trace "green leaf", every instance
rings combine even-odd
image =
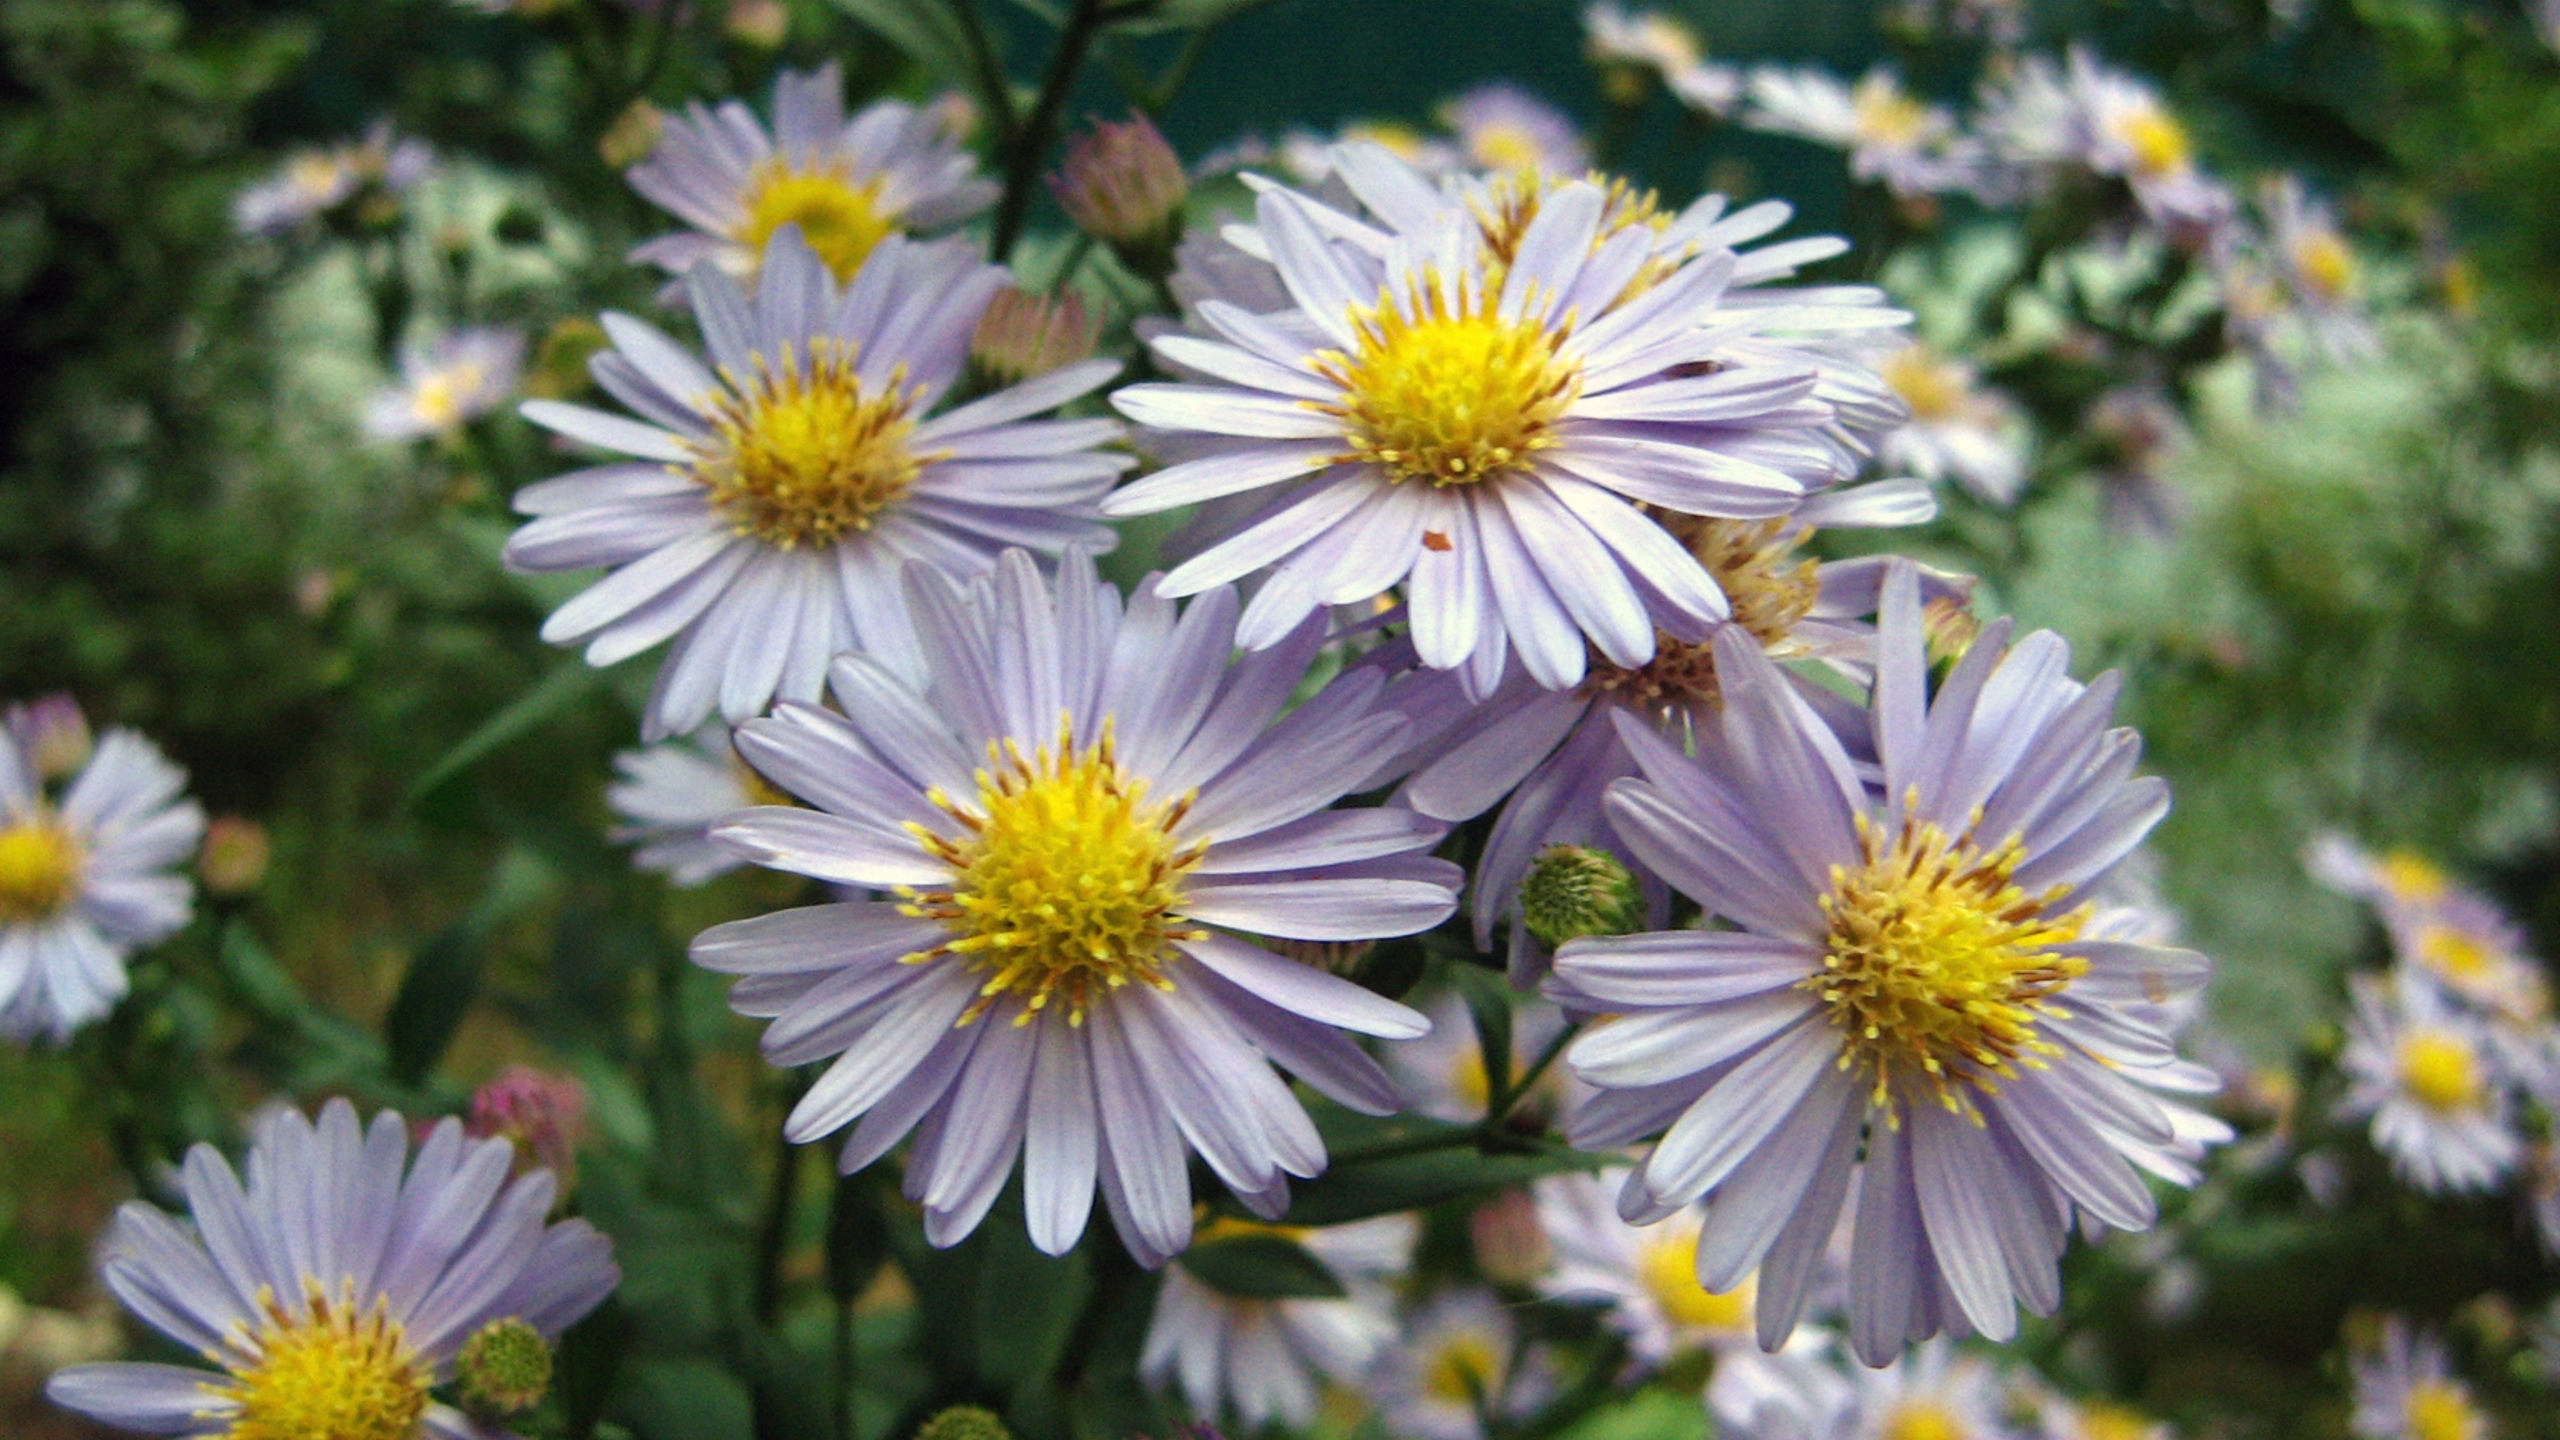
[[[838,7],[922,66],[945,79],[966,79],[971,73],[966,32],[948,4],[940,0],[834,0]]]
[[[1277,0],[1126,0],[1107,11],[1109,23],[1119,30],[1135,33],[1198,29],[1217,25],[1272,4]]]
[[[1195,1245],[1178,1258],[1181,1265],[1201,1282],[1223,1294],[1244,1299],[1339,1298],[1347,1293],[1339,1278],[1321,1260],[1285,1235],[1240,1235]]]
[[[470,766],[605,687],[607,672],[588,666],[582,658],[573,656],[563,662],[539,683],[485,721],[426,770],[403,797],[403,808],[411,807]]]
[[[390,1073],[395,1082],[415,1086],[433,1070],[475,999],[486,945],[497,928],[553,888],[557,877],[531,850],[519,846],[508,849],[480,900],[461,919],[429,939],[413,957],[383,1023]]]
[[[1092,1257],[1083,1247],[1054,1258],[1034,1248],[1019,1218],[1020,1203],[1011,1191],[998,1204],[1004,1218],[983,1223],[976,1238],[983,1241],[973,1306],[977,1366],[981,1380],[1022,1394],[1045,1391],[1093,1290]]]

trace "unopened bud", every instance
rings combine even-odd
[[[1488,1280],[1500,1285],[1527,1286],[1543,1275],[1553,1262],[1553,1249],[1538,1218],[1535,1203],[1527,1191],[1509,1190],[1477,1208],[1469,1218],[1469,1231],[1480,1272]]]
[[[963,1405],[947,1408],[935,1414],[915,1432],[914,1440],[1012,1440],[1011,1433],[996,1414],[981,1407]]]
[[[1644,904],[1640,886],[1625,865],[1606,851],[1560,845],[1547,848],[1538,858],[1520,889],[1524,923],[1541,942],[1553,949],[1581,937],[1629,934],[1643,928]]]
[[[1080,230],[1111,245],[1116,254],[1140,274],[1155,280],[1171,273],[1173,249],[1180,239],[1182,207],[1189,193],[1189,179],[1179,158],[1152,122],[1134,112],[1126,123],[1096,122],[1090,131],[1070,139],[1060,173],[1050,178],[1054,195]]]
[[[1967,654],[1978,637],[1982,627],[1968,600],[1950,596],[1939,596],[1928,601],[1922,608],[1922,625],[1928,657],[1932,667],[1952,665]]]
[[[942,132],[955,142],[967,142],[975,135],[979,124],[979,112],[975,103],[963,90],[951,89],[940,93],[923,107],[923,113],[935,121]]]
[[[787,36],[790,23],[789,8],[778,0],[730,0],[724,24],[727,35],[739,43],[767,50],[777,48]]]
[[[1089,312],[1081,297],[1069,290],[1049,297],[1010,287],[999,290],[982,315],[972,338],[970,358],[991,387],[1002,387],[1044,374],[1092,356],[1099,340],[1099,317]]]
[[[655,151],[664,131],[665,113],[647,99],[636,100],[620,114],[599,139],[599,152],[609,168],[622,169],[638,164]]]
[[[477,1414],[499,1416],[526,1410],[539,1403],[549,1388],[554,1363],[550,1347],[539,1332],[522,1318],[508,1317],[491,1322],[470,1336],[457,1358],[457,1369],[464,1405]]]
[[[587,1095],[582,1085],[571,1077],[548,1073],[528,1066],[517,1065],[506,1068],[474,1093],[466,1130],[480,1138],[504,1137],[516,1143],[526,1160],[556,1173],[564,1196],[573,1180],[576,1152],[587,1133]]]
[[[76,701],[68,693],[56,693],[7,710],[6,727],[40,781],[62,780],[78,772],[87,763],[93,748],[92,730]]]
[[[216,816],[207,824],[198,861],[199,873],[208,891],[216,895],[238,895],[257,889],[268,868],[271,850],[267,831],[255,822],[238,816]]]

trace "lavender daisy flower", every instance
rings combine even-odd
[[[1228,1407],[1250,1432],[1276,1421],[1298,1430],[1313,1420],[1322,1385],[1354,1382],[1398,1335],[1388,1285],[1408,1264],[1418,1226],[1410,1215],[1395,1215],[1323,1229],[1279,1228],[1232,1220],[1216,1221],[1200,1240],[1273,1233],[1295,1241],[1327,1265],[1349,1292],[1344,1298],[1244,1299],[1218,1293],[1177,1266],[1166,1270],[1141,1356],[1140,1373],[1158,1389],[1176,1385],[1195,1416],[1213,1418]]]
[[[1643,1224],[1707,1197],[1697,1274],[1715,1292],[1759,1269],[1761,1342],[1773,1346],[1795,1324],[1854,1177],[1859,1179],[1846,1302],[1855,1350],[1872,1365],[1943,1329],[2014,1334],[2016,1300],[2045,1313],[2060,1301],[2057,1262],[2075,1211],[2118,1230],[2147,1229],[2157,1210],[2137,1168],[2192,1185],[2194,1143],[2144,1081],[2184,1088],[2194,1081],[2170,1047],[2171,1012],[2207,973],[2201,955],[2087,933],[2091,894],[2167,809],[2165,785],[2132,776],[2139,738],[2105,726],[2118,681],[2072,682],[2060,637],[2041,631],[2011,647],[2005,620],[1987,626],[1932,696],[1917,570],[1896,560],[1883,580],[1872,697],[1853,748],[1873,757],[1874,791],[1839,733],[1738,626],[1716,635],[1721,725],[1698,736],[1695,761],[1638,722],[1618,726],[1642,773],[1609,787],[1607,814],[1639,856],[1730,928],[1576,940],[1559,950],[1546,992],[1569,1007],[1621,1015],[1577,1040],[1566,1058],[1601,1094],[1578,1108],[1569,1138],[1599,1150],[1663,1132],[1620,1195],[1621,1214]]]
[[[1429,1034],[1389,1048],[1385,1058],[1405,1110],[1451,1123],[1472,1124],[1485,1119],[1491,1095],[1480,1044],[1464,999],[1450,992],[1431,1006]],[[1551,1002],[1522,996],[1513,1005],[1511,1073],[1519,1077],[1564,1029],[1568,1019]],[[1559,1066],[1550,1065],[1521,1099],[1542,1123],[1556,1128],[1588,1089]]]
[[[135,948],[160,940],[184,926],[192,916],[192,887],[182,867],[194,853],[206,822],[200,806],[182,797],[187,775],[147,740],[128,729],[112,729],[90,750],[86,723],[67,702],[40,702],[35,708],[13,709],[0,740],[0,1038],[22,1042],[43,1034],[58,1041],[109,1012],[129,987],[124,960]]]
[[[919,245],[891,236],[851,285],[841,288],[793,227],[767,247],[764,282],[752,303],[721,270],[699,266],[687,279],[714,370],[649,324],[617,313],[601,317],[615,345],[592,364],[599,382],[643,420],[551,401],[528,402],[524,415],[571,438],[637,458],[576,472],[519,491],[514,506],[532,519],[508,542],[506,563],[523,572],[614,568],[552,614],[541,633],[552,644],[585,643],[588,662],[605,667],[673,638],[643,721],[644,740],[691,731],[716,709],[733,724],[762,712],[773,698],[814,701],[832,655],[861,647],[897,666],[911,663],[912,647],[896,575],[907,560],[964,576],[984,571],[1004,546],[1109,548],[1114,534],[1095,521],[1097,501],[1131,459],[1093,450],[1120,433],[1112,420],[1026,421],[1104,383],[1119,367],[1108,359],[1076,363],[938,415],[931,412],[962,371],[979,316],[1007,277],[959,243]]]
[[[1600,66],[1646,72],[1665,78],[1700,63],[1703,51],[1695,32],[1676,18],[1655,10],[1637,11],[1611,0],[1596,0],[1582,13],[1588,59]]]
[[[2174,240],[2196,247],[2230,220],[2235,207],[2229,190],[2203,173],[2194,162],[2192,140],[2155,89],[2135,76],[2106,67],[2085,47],[2073,46],[2059,69],[2048,56],[2027,56],[2006,78],[1985,86],[1977,125],[1997,155],[2034,185],[2059,168],[2075,167],[2126,183],[2143,217]]]
[[[252,237],[278,237],[323,220],[353,203],[356,219],[376,224],[396,214],[400,197],[427,177],[434,167],[433,151],[422,141],[397,137],[387,121],[379,121],[358,139],[294,152],[275,176],[245,188],[234,199],[232,211],[235,229]]]
[[[1882,183],[1898,196],[1914,196],[1969,188],[1976,168],[1970,147],[1959,136],[1954,116],[1942,107],[1927,104],[1905,91],[1891,70],[1879,65],[1852,86],[1819,69],[1764,66],[1753,69],[1748,80],[1750,105],[1742,121],[1751,128],[1797,136],[1847,153],[1854,178]]]
[[[1214,446],[1114,493],[1104,513],[1126,517],[1247,493],[1265,498],[1257,515],[1167,576],[1168,593],[1185,594],[1272,567],[1239,632],[1249,649],[1269,645],[1319,606],[1361,603],[1402,585],[1418,655],[1432,669],[1465,666],[1488,690],[1515,646],[1536,682],[1554,689],[1581,681],[1590,649],[1627,668],[1653,659],[1657,629],[1694,642],[1730,609],[1705,570],[1638,506],[1751,520],[1789,514],[1854,467],[1839,405],[1821,391],[1837,369],[1768,333],[1804,318],[1741,294],[1742,258],[1709,235],[1717,219],[1664,221],[1639,200],[1590,182],[1500,182],[1456,204],[1374,146],[1335,150],[1339,176],[1387,228],[1277,186],[1260,195],[1256,231],[1229,231],[1229,242],[1265,248],[1294,304],[1266,317],[1210,300],[1198,312],[1216,338],[1166,334],[1152,343],[1163,359],[1221,383],[1133,385],[1112,398],[1129,418]],[[1898,421],[1901,409],[1870,376],[1875,402]]]
[[[1931,1341],[1879,1370],[1843,1370],[1830,1337],[1810,1333],[1778,1354],[1734,1353],[1720,1361],[1705,1398],[1724,1440],[2004,1440],[2018,1440],[2019,1433],[2004,1421],[2006,1382],[1998,1369],[1979,1356],[1959,1352],[1942,1340]]]
[[[406,440],[454,434],[466,423],[492,411],[514,394],[522,378],[526,346],[524,333],[511,327],[481,326],[459,330],[430,345],[414,345],[403,349],[398,382],[378,393],[368,404],[365,423],[368,432],[383,439]]]
[[[1606,1323],[1625,1337],[1632,1357],[1647,1367],[1659,1366],[1679,1352],[1705,1348],[1721,1352],[1744,1344],[1754,1334],[1752,1282],[1748,1276],[1728,1292],[1710,1294],[1697,1282],[1695,1256],[1705,1213],[1690,1206],[1649,1227],[1632,1226],[1619,1216],[1611,1196],[1629,1173],[1621,1167],[1596,1175],[1574,1174],[1543,1178],[1534,1187],[1536,1214],[1555,1255],[1554,1267],[1534,1282],[1539,1294],[1558,1300],[1602,1299],[1608,1303]]]
[[[995,201],[999,187],[977,174],[975,161],[940,114],[892,100],[874,102],[849,119],[843,113],[841,70],[832,61],[813,72],[785,72],[776,79],[770,132],[737,100],[712,108],[696,103],[670,121],[654,154],[625,173],[633,189],[695,228],[646,241],[630,257],[683,277],[706,260],[741,278],[753,278],[778,232],[795,225],[838,284],[849,281],[876,247],[893,234],[933,232],[967,219]]]
[[[2426,1193],[2482,1191],[2503,1180],[2522,1159],[2524,1145],[2513,1124],[2510,1096],[2488,1038],[2476,1020],[2453,1011],[2438,991],[2428,984],[2392,984],[2375,975],[2351,978],[2353,1012],[2340,1062],[2351,1083],[2340,1114],[2371,1117],[2373,1141],[2403,1180]]]
[[[2385,917],[2397,962],[2416,970],[2462,1003],[2495,1020],[2529,1026],[2546,1020],[2550,1010],[2549,980],[2539,960],[2530,954],[2523,929],[2492,900],[2467,888],[2452,888],[2428,905],[2388,908]]]
[[[1409,723],[1377,704],[1378,675],[1356,670],[1280,718],[1323,637],[1319,618],[1264,652],[1230,665],[1237,599],[1221,586],[1178,612],[1150,581],[1128,605],[1072,550],[1052,591],[1025,551],[965,589],[923,566],[907,571],[929,680],[916,685],[864,653],[837,661],[831,685],[842,715],[794,703],[738,732],[739,750],[764,774],[817,809],[752,809],[713,833],[760,864],[898,897],[802,909],[714,928],[693,944],[696,962],[745,977],[730,998],[740,1012],[773,1018],[762,1048],[777,1066],[837,1057],[789,1116],[785,1134],[804,1143],[853,1125],[840,1164],[850,1174],[915,1132],[904,1176],[934,1245],[956,1244],[992,1206],[1021,1152],[1031,1239],[1060,1254],[1084,1232],[1096,1182],[1123,1241],[1150,1267],[1185,1248],[1193,1225],[1186,1148],[1266,1219],[1286,1209],[1289,1177],[1318,1174],[1326,1155],[1308,1116],[1271,1066],[1364,1113],[1393,1113],[1393,1084],[1342,1030],[1407,1039],[1428,1028],[1418,1013],[1242,937],[1359,942],[1425,930],[1454,910],[1458,868],[1426,855],[1445,827],[1400,808],[1329,812]]]
[[[1533,1413],[1554,1388],[1552,1361],[1542,1346],[1517,1347],[1512,1317],[1490,1292],[1472,1289],[1448,1292],[1431,1300],[1407,1322],[1400,1344],[1388,1348],[1370,1382],[1391,1434],[1423,1440],[1482,1440],[1481,1412],[1516,1421]]]
[[[2367,359],[2379,352],[2379,339],[2356,299],[2359,266],[2329,204],[2311,198],[2298,178],[2288,175],[2270,182],[2263,197],[2268,248],[2297,318],[2319,352],[2333,360]]]
[[[2444,1346],[2435,1333],[2415,1330],[2402,1316],[2386,1317],[2378,1347],[2351,1356],[2350,1375],[2355,1402],[2349,1428],[2362,1440],[2487,1440],[2490,1424],[2467,1384],[2454,1375]]]
[[[257,1128],[242,1177],[208,1145],[194,1148],[182,1171],[193,1227],[137,1201],[120,1209],[103,1251],[105,1284],[135,1315],[219,1369],[122,1362],[61,1370],[46,1387],[52,1401],[110,1426],[156,1435],[325,1436],[354,1440],[487,1440],[504,1435],[433,1399],[470,1337],[494,1323],[518,1321],[550,1340],[601,1302],[619,1281],[609,1241],[581,1219],[545,1226],[556,1188],[550,1172],[536,1169],[509,1183],[511,1142],[467,1139],[458,1120],[439,1121],[411,1160],[407,1123],[387,1110],[361,1129],[352,1106],[338,1099],[314,1121],[284,1110]]]
[[[1965,360],[1916,343],[1887,357],[1881,371],[1910,411],[1911,420],[1885,439],[1878,454],[1887,466],[1933,481],[1951,478],[1984,503],[2005,506],[2014,502],[2024,485],[2027,471],[2026,421],[2018,406],[2003,393],[1982,384],[1977,368]]]
[[[1566,175],[1579,174],[1591,164],[1590,148],[1568,116],[1551,104],[1520,87],[1503,81],[1475,86],[1441,105],[1439,118],[1455,134],[1470,166],[1498,172],[1531,169]]]
[[[696,887],[747,863],[733,852],[711,841],[710,828],[735,812],[755,805],[788,805],[790,801],[763,781],[735,755],[726,725],[713,724],[692,736],[619,752],[613,761],[622,778],[607,788],[607,804],[626,822],[607,833],[613,843],[638,845],[632,861],[638,868],[664,874],[671,884],[685,888]]]

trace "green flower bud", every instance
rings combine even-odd
[[[528,1409],[539,1403],[549,1388],[553,1362],[550,1347],[537,1330],[521,1318],[507,1317],[484,1326],[467,1340],[456,1362],[465,1407],[480,1415],[504,1415]]]
[[[927,1420],[915,1433],[914,1440],[1014,1440],[1009,1431],[997,1415],[983,1408],[963,1405],[944,1409]]]
[[[1524,921],[1531,933],[1551,949],[1585,936],[1628,934],[1643,928],[1643,894],[1633,875],[1614,856],[1599,850],[1558,844],[1541,853],[1520,889]]]

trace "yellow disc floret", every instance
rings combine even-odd
[[[966,1025],[1005,995],[1024,1001],[1017,1025],[1061,998],[1076,1025],[1099,998],[1134,981],[1171,988],[1161,971],[1172,941],[1205,937],[1206,931],[1182,926],[1174,915],[1183,877],[1207,851],[1207,841],[1185,844],[1173,834],[1191,799],[1150,804],[1145,781],[1124,772],[1114,757],[1110,731],[1081,752],[1064,724],[1056,744],[1027,757],[1012,741],[991,749],[974,804],[958,802],[937,789],[928,796],[968,833],[956,842],[919,826],[910,827],[925,847],[953,868],[950,888],[931,892],[901,891],[908,916],[941,920],[954,934],[943,945],[905,957],[911,964],[955,955],[986,975],[979,998],[961,1018]]]
[[[2053,950],[2078,938],[2088,907],[2051,914],[2068,887],[2030,895],[2011,881],[2025,856],[2018,840],[1985,851],[1966,835],[1952,836],[1935,824],[1906,821],[1888,836],[1884,827],[1861,815],[1857,828],[1864,859],[1857,867],[1833,866],[1830,892],[1819,901],[1829,923],[1822,971],[1802,983],[1822,1000],[1844,1043],[1840,1065],[1871,1071],[1876,1104],[1885,1104],[1896,1079],[1928,1085],[1949,1111],[1971,1112],[1960,1086],[1986,1093],[2058,1049],[2036,1033],[2039,1019],[2063,1014],[2052,999],[2087,969],[2087,961]]]
[[[1684,1328],[1721,1333],[1739,1332],[1750,1328],[1753,1285],[1748,1281],[1722,1294],[1705,1290],[1696,1275],[1697,1230],[1639,1242],[1637,1261],[1638,1279],[1669,1321]],[[1673,1227],[1656,1227],[1670,1233]]]
[[[2444,1380],[2422,1380],[2411,1386],[2403,1406],[2406,1434],[2413,1440],[2472,1440],[2483,1430],[2482,1418],[2460,1386]]]
[[[840,283],[851,279],[871,251],[897,227],[879,205],[880,182],[857,183],[841,171],[801,171],[771,160],[758,169],[745,199],[746,217],[734,233],[734,239],[760,258],[771,236],[785,225],[799,225],[803,238]]]
[[[259,1296],[266,1322],[253,1334],[235,1339],[231,1380],[209,1384],[206,1389],[234,1400],[239,1407],[225,1440],[412,1440],[427,1406],[431,1379],[407,1344],[401,1324],[389,1316],[387,1299],[377,1298],[369,1308],[358,1306],[349,1287],[333,1300],[317,1282],[306,1282],[304,1315],[294,1315],[265,1290]]]
[[[0,828],[0,923],[19,923],[45,920],[63,910],[78,895],[82,861],[81,848],[66,829],[44,814]]]
[[[2160,178],[2183,172],[2190,160],[2190,141],[2177,121],[2155,105],[2147,105],[2122,115],[2115,126],[2117,135],[2129,149],[2132,174],[2145,178]]]
[[[1890,78],[1877,74],[1860,81],[1852,95],[1854,132],[1860,145],[1896,148],[1912,147],[1925,138],[1930,127],[1930,116],[1926,105],[1904,92]]]
[[[1760,521],[1717,519],[1664,513],[1656,516],[1714,577],[1731,605],[1732,617],[1768,651],[1784,655],[1793,629],[1810,611],[1821,593],[1816,562],[1798,556],[1797,548],[1811,532],[1782,518]],[[1684,642],[1664,632],[1657,632],[1655,658],[1640,667],[1617,666],[1593,650],[1582,692],[1613,699],[1650,715],[1673,707],[1708,708],[1721,700],[1712,642]]]
[[[2478,1056],[2464,1038],[2447,1030],[2419,1026],[2406,1032],[2398,1042],[2395,1058],[2400,1088],[2424,1105],[2442,1114],[2476,1109],[2484,1097],[2485,1089]]]
[[[2298,237],[2291,246],[2293,263],[2305,286],[2323,300],[2334,303],[2344,300],[2354,280],[2356,267],[2353,253],[2341,235],[2333,229],[2316,228]]]
[[[1966,408],[1970,395],[1963,368],[1956,362],[1943,358],[1927,346],[1913,345],[1891,355],[1881,365],[1881,375],[1919,421],[1937,421],[1955,418]]]
[[[1493,1336],[1467,1329],[1443,1337],[1423,1367],[1421,1390],[1431,1397],[1452,1404],[1472,1406],[1495,1392],[1501,1359]]]
[[[1465,291],[1452,300],[1435,278],[1426,277],[1412,301],[1412,313],[1384,293],[1376,306],[1356,308],[1350,318],[1359,338],[1353,352],[1327,351],[1316,357],[1315,369],[1342,387],[1342,400],[1320,407],[1342,419],[1350,453],[1343,458],[1380,464],[1392,481],[1423,480],[1440,487],[1471,484],[1521,469],[1535,452],[1554,444],[1551,430],[1580,390],[1580,365],[1558,354],[1566,329],[1535,320],[1504,319],[1493,293]]]
[[[2455,982],[2479,982],[2490,976],[2502,957],[2501,953],[2486,937],[2454,925],[2429,924],[2421,927],[2414,948],[2421,961],[2429,968]]]
[[[712,417],[715,439],[695,443],[702,456],[693,469],[736,531],[784,549],[831,544],[847,532],[867,531],[880,513],[906,492],[927,460],[908,448],[915,394],[898,369],[878,394],[867,393],[857,374],[854,349],[814,340],[805,355],[788,353],[775,363],[759,355],[754,376],[727,376],[732,391],[716,398]]]
[[[1882,1440],[1967,1440],[1970,1432],[1944,1405],[1924,1398],[1898,1402],[1887,1416],[1878,1433]]]

